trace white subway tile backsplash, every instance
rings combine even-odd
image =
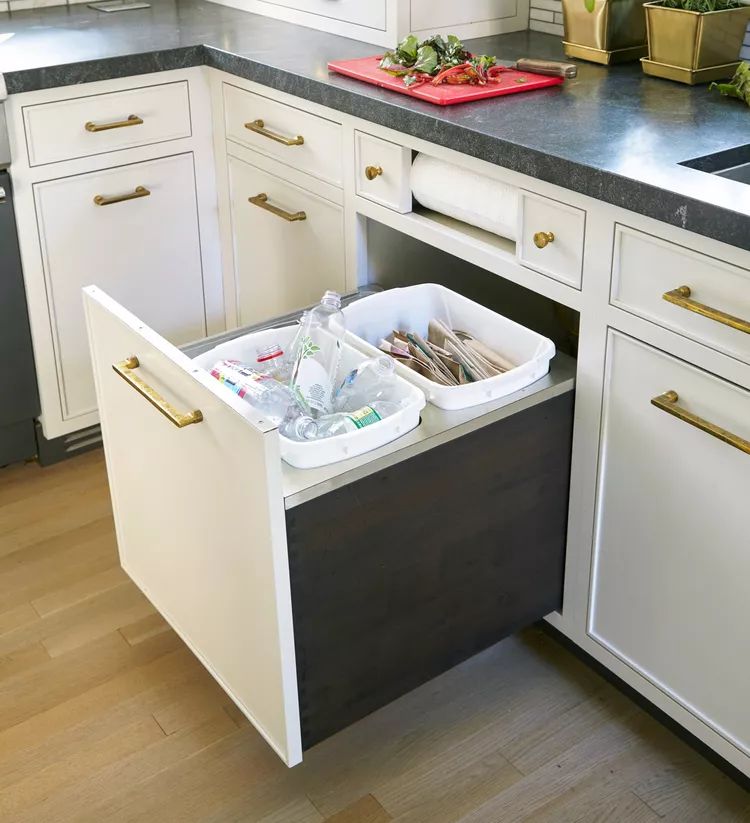
[[[539,31],[563,37],[563,25],[562,0],[531,0],[530,5],[530,17],[529,28],[535,31]]]
[[[0,13],[4,13],[8,11],[8,9],[9,9],[7,0],[2,0],[2,2],[0,2]]]
[[[534,19],[530,19],[530,30],[537,31],[555,35],[562,37],[563,35],[563,26],[560,24]]]
[[[562,0],[532,0],[531,4],[533,8],[542,9],[554,12],[562,12]]]
[[[554,22],[554,12],[535,8],[530,9],[530,19],[548,22]]]

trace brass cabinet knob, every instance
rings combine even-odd
[[[365,170],[365,175],[367,179],[371,181],[382,174],[383,172],[382,168],[378,166],[367,166]]]
[[[537,248],[542,249],[546,247],[549,243],[553,243],[555,239],[554,233],[550,232],[536,232],[533,237],[533,241]]]

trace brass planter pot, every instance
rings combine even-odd
[[[646,35],[646,21],[643,6],[644,0],[596,0],[593,12],[586,11],[584,0],[563,0],[564,32],[564,43],[566,56],[603,64],[607,64],[639,59],[647,54]]]
[[[664,7],[658,2],[645,3],[649,47],[648,56],[642,60],[643,70],[649,74],[689,84],[703,83],[730,77],[734,74],[739,62],[739,57],[750,16],[750,6],[704,13]]]

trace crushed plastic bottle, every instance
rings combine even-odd
[[[338,412],[355,410],[377,401],[391,401],[396,393],[397,379],[394,372],[395,368],[394,360],[386,355],[382,355],[363,362],[349,373],[345,378],[334,396],[333,405],[334,410]]]
[[[246,401],[278,427],[281,434],[288,438],[296,440],[313,440],[317,434],[317,426],[310,416],[309,412],[291,389],[272,377],[262,374],[253,368],[234,360],[222,360],[217,362],[211,370],[212,375]]]
[[[299,339],[294,354],[294,363],[290,379],[291,386],[311,409],[314,418],[328,413],[331,409],[333,391],[340,359],[342,342],[346,332],[346,322],[340,307],[341,303],[340,295],[333,291],[327,291],[318,305],[311,309],[301,324],[298,334]]]
[[[316,429],[313,439],[319,439],[326,438],[357,431],[362,428],[376,423],[400,410],[402,404],[380,400],[364,406],[352,412],[340,412],[323,416],[315,420]]]

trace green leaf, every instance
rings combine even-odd
[[[417,58],[412,70],[429,74],[431,75],[437,72],[439,65],[438,55],[434,48],[428,45],[423,45],[418,49]]]
[[[750,107],[750,65],[746,62],[740,63],[734,76],[730,83],[711,83],[709,90],[717,89],[723,96],[734,97],[744,101]]]
[[[596,0],[584,0],[585,7],[586,9],[589,13],[593,13],[595,6]]]
[[[419,42],[417,37],[413,35],[409,35],[397,46],[396,55],[404,65],[412,65],[416,60],[419,47]]]

